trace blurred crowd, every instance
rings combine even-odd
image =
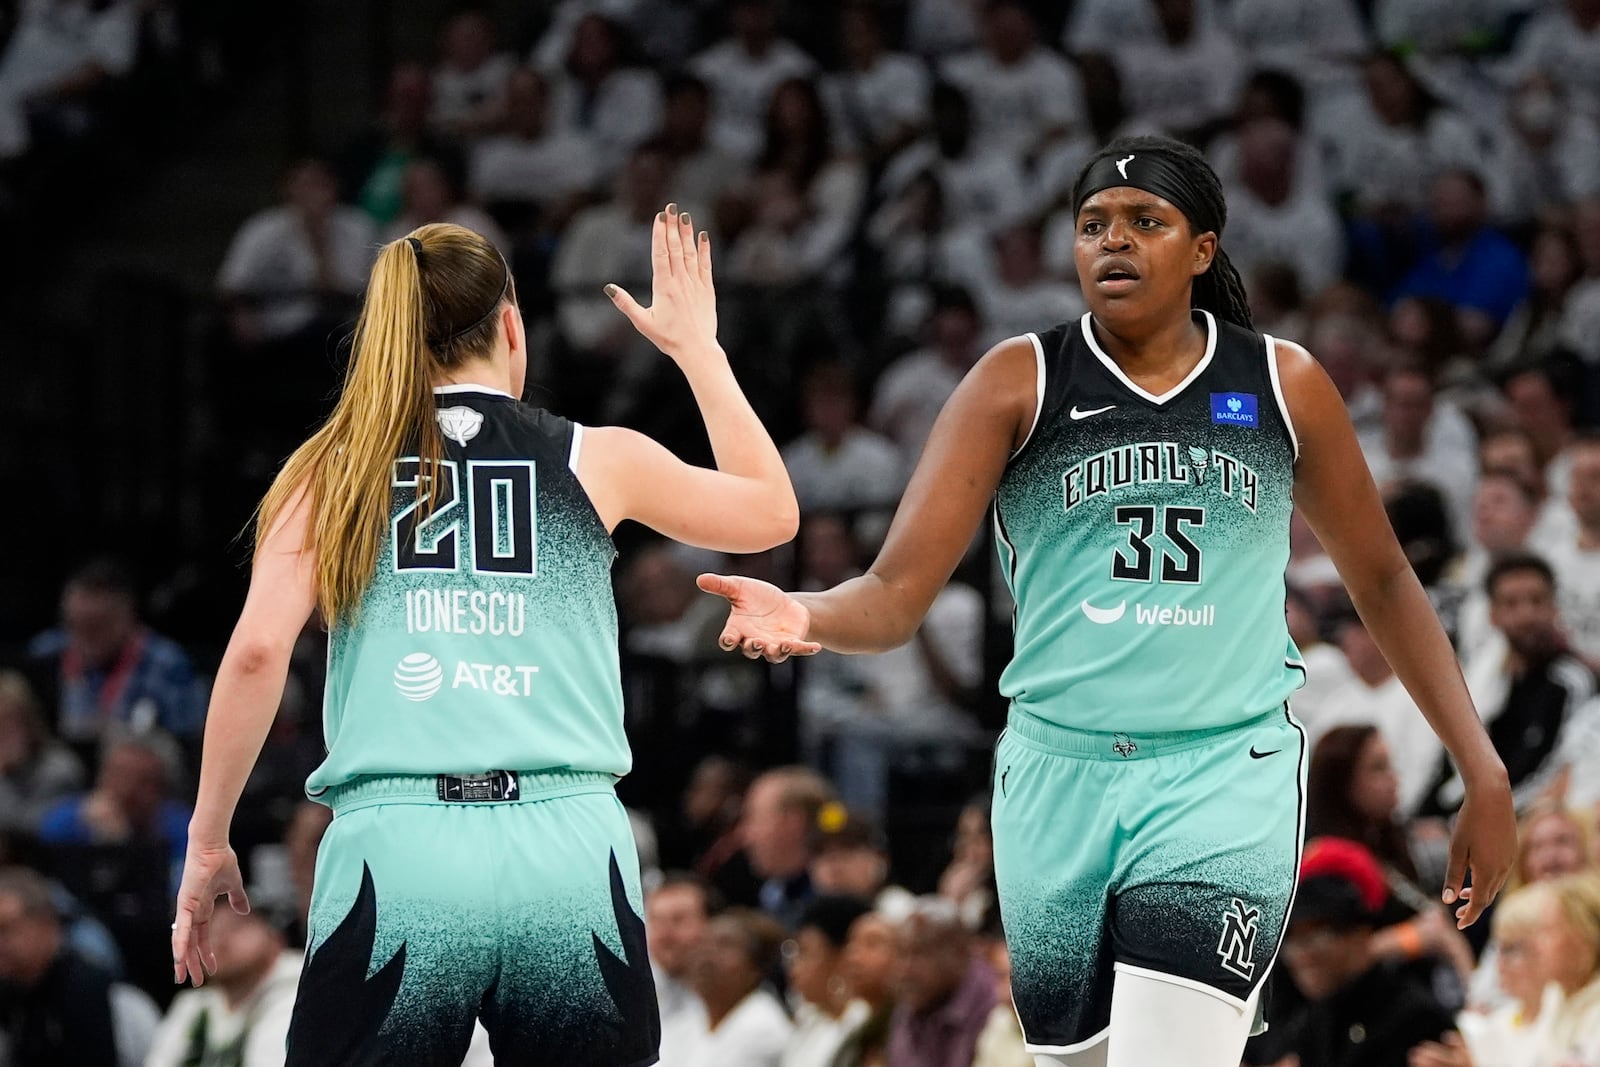
[[[1523,825],[1516,885],[1483,924],[1461,934],[1438,899],[1462,783],[1350,604],[1310,529],[1294,526],[1287,612],[1310,676],[1293,705],[1313,741],[1302,882],[1264,1033],[1247,1056],[1257,1067],[1600,1067],[1600,884],[1592,838],[1600,774],[1600,0],[933,0],[815,5],[765,0],[560,0],[530,28],[467,8],[442,23],[434,51],[394,66],[379,115],[286,170],[281,202],[243,221],[219,269],[208,400],[223,431],[207,461],[207,520],[225,540],[336,385],[350,323],[376,246],[428,221],[453,221],[490,234],[511,260],[532,344],[529,399],[582,421],[630,424],[692,458],[709,455],[688,390],[600,293],[607,281],[649,292],[648,222],[670,200],[713,235],[725,349],[784,452],[805,516],[794,546],[758,557],[720,559],[618,531],[626,693],[639,770],[623,784],[647,877],[646,924],[664,1015],[663,1064],[1027,1067],[1009,997],[983,797],[1011,611],[984,532],[912,642],[883,656],[821,656],[773,670],[716,651],[722,608],[694,588],[699,569],[737,570],[800,588],[830,587],[868,565],[940,406],[988,344],[1080,315],[1069,194],[1079,164],[1117,133],[1167,132],[1202,145],[1225,184],[1230,212],[1223,243],[1245,278],[1258,328],[1306,344],[1343,393],[1397,533],[1455,642],[1469,686],[1510,775]],[[280,1062],[317,842],[328,818],[299,788],[317,759],[325,634],[310,623],[234,834],[258,910],[221,921],[215,982],[172,999],[166,931],[217,644],[164,638],[175,596],[100,558],[64,578],[58,617],[0,665],[0,1063],[261,1064]],[[0,59],[0,185],[44,145],[88,129],[122,77],[159,55],[169,6],[144,0],[31,0],[14,5]]]

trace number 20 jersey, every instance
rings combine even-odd
[[[1285,620],[1285,586],[1296,443],[1279,384],[1274,340],[1196,312],[1208,338],[1204,356],[1184,381],[1159,397],[1133,383],[1099,345],[1090,316],[1030,337],[1038,357],[1039,409],[1033,430],[1004,473],[995,501],[994,520],[1002,567],[1016,603],[1014,657],[1001,677],[1001,690],[1018,709],[1068,728],[1133,734],[1218,728],[1278,707],[1303,681],[1305,673]]]
[[[436,411],[445,449],[438,474],[430,478],[415,457],[398,457],[391,469],[391,521],[381,543],[376,571],[358,611],[332,629],[324,709],[327,757],[306,784],[311,795],[361,774],[459,774],[498,770],[568,769],[626,774],[632,763],[623,728],[615,604],[610,579],[615,547],[575,474],[583,433],[579,425],[482,387],[448,386],[436,390]],[[417,501],[430,493],[435,506],[426,518]]]

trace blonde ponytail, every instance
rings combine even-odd
[[[393,462],[404,454],[420,457],[423,472],[435,469],[444,449],[436,420],[433,387],[437,372],[492,352],[499,324],[494,312],[504,299],[516,300],[505,258],[482,235],[456,225],[430,223],[385,246],[372,269],[341,397],[326,423],[290,456],[257,511],[257,550],[287,505],[305,488],[312,507],[303,550],[316,550],[316,600],[329,627],[355,613],[374,573],[390,521]],[[434,507],[432,495],[421,505],[424,516]]]

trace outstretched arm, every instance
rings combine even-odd
[[[728,598],[734,608],[721,639],[722,647],[777,661],[795,653],[808,654],[822,647],[841,652],[878,652],[908,641],[965,552],[996,491],[1008,459],[1030,432],[1036,412],[1036,359],[1031,341],[1016,339],[1001,344],[984,356],[956,389],[937,420],[876,561],[865,574],[824,592],[787,594],[767,584],[734,577],[703,575],[699,587]]]
[[[1515,858],[1516,830],[1506,772],[1474,708],[1450,644],[1426,594],[1397,543],[1339,394],[1319,364],[1300,346],[1277,341],[1281,379],[1300,444],[1295,500],[1339,571],[1357,611],[1383,654],[1461,771],[1468,792],[1452,842],[1444,901],[1468,900],[1457,913],[1461,926],[1472,924],[1499,891]],[[1473,889],[1461,890],[1469,864],[1473,874]]]
[[[243,787],[253,768],[281,700],[293,646],[315,604],[314,556],[304,548],[309,502],[303,489],[265,536],[256,554],[247,600],[218,670],[206,723],[197,801],[189,828],[187,852],[172,936],[175,982],[190,978],[198,986],[216,966],[207,931],[217,897],[226,894],[236,911],[249,911],[236,858],[228,842],[230,824]]]
[[[716,339],[717,321],[709,239],[703,232],[697,239],[690,218],[671,205],[657,217],[652,233],[653,290],[651,307],[645,309],[617,285],[607,286],[607,292],[637,329],[680,366],[696,398],[716,460],[715,471],[683,463],[651,439],[631,430],[607,427],[588,430],[579,456],[578,477],[609,530],[625,519],[637,520],[681,542],[722,551],[745,553],[762,551],[792,539],[798,526],[798,505],[778,449],[741,390]]]

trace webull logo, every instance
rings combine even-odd
[[[1205,605],[1200,607],[1132,605],[1132,620],[1136,625],[1158,627],[1212,627],[1216,621],[1216,605]],[[1128,616],[1129,603],[1123,601],[1113,607],[1099,607],[1084,599],[1080,606],[1083,615],[1092,623],[1103,626],[1116,624]]]

